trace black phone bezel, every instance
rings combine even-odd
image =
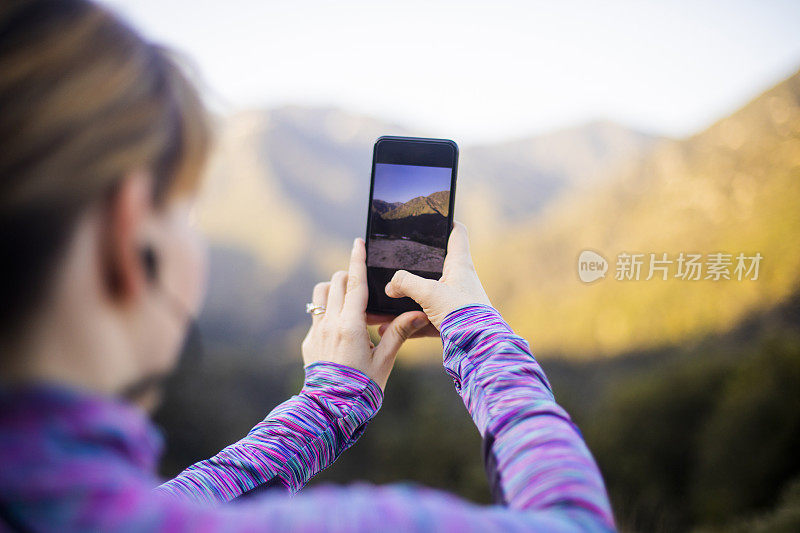
[[[453,227],[456,185],[459,153],[458,145],[454,141],[446,139],[392,136],[382,136],[374,142],[365,239],[368,254],[371,219],[371,207],[373,196],[376,164],[381,163],[444,167],[451,168],[450,197],[448,216],[448,236]],[[384,295],[383,288],[393,274],[397,269],[384,269],[377,267],[367,267],[368,284],[370,297],[366,309],[370,313],[396,315],[413,310],[422,310],[415,301],[407,297],[389,300],[397,304],[392,306],[376,305],[372,296],[379,289]],[[437,273],[409,270],[409,272],[431,279],[440,279],[442,272]],[[379,278],[380,282],[376,284],[375,277]],[[448,249],[445,243],[445,254]]]

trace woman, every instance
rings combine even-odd
[[[388,319],[366,315],[365,250],[363,239],[354,241],[349,266],[314,288],[313,303],[325,312],[315,315],[302,347],[306,375],[302,391],[274,409],[241,440],[163,484],[155,474],[162,441],[145,412],[157,403],[160,380],[172,370],[185,333],[201,302],[205,268],[202,244],[190,223],[189,211],[209,145],[208,127],[198,94],[167,52],[151,44],[103,8],[84,0],[11,0],[0,6],[0,237],[3,272],[0,329],[2,384],[0,391],[0,526],[20,531],[129,530],[239,531],[250,530],[403,530],[498,531],[523,530],[611,530],[615,527],[600,473],[574,424],[555,402],[547,380],[524,339],[514,334],[490,303],[473,269],[464,227],[458,223],[451,233],[443,278],[434,282],[400,271],[385,288],[389,297],[413,297],[425,310]],[[442,338],[444,364],[484,440],[487,469],[498,505],[481,507],[437,491],[405,486],[320,486],[286,499],[357,440],[379,408],[397,350],[407,338],[432,333]],[[370,343],[366,320],[381,324],[379,346]],[[248,493],[252,495],[234,505],[221,505]],[[251,494],[264,485],[281,489]]]

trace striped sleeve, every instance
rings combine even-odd
[[[359,370],[328,361],[320,361],[307,365],[304,386],[300,392],[275,408],[242,439],[224,449],[213,457],[190,466],[179,475],[157,487],[157,491],[191,500],[212,503],[229,501],[263,484],[279,482],[293,494],[300,490],[312,476],[332,464],[339,455],[360,437],[369,421],[379,410],[384,394],[375,382]]]
[[[484,439],[490,482],[496,489],[496,500],[513,509],[559,514],[572,509],[593,517],[602,528],[614,529],[614,520],[601,474],[579,431],[565,410],[557,404],[547,378],[531,352],[528,342],[514,333],[495,309],[488,305],[474,304],[456,310],[447,315],[441,324],[444,364],[476,425]]]

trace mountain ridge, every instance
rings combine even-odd
[[[382,215],[388,212],[393,210],[398,207],[403,205],[403,202],[387,202],[383,200],[377,199],[373,199],[372,209]]]
[[[309,108],[289,106],[271,109],[243,111],[217,121],[217,139],[197,208],[199,222],[211,248],[210,286],[201,318],[204,329],[219,333],[214,338],[223,343],[236,342],[254,346],[277,342],[293,344],[303,333],[306,317],[296,302],[307,300],[315,283],[325,279],[346,264],[348,243],[364,232],[369,205],[369,183],[372,146],[380,135],[422,135],[426,133],[334,108]],[[473,147],[462,149],[456,217],[468,225],[473,246],[477,249],[494,239],[520,212],[527,215],[537,212],[553,198],[544,189],[531,195],[527,175],[555,184],[564,176],[549,176],[521,161],[513,169],[495,168],[493,162],[482,163],[484,155],[472,156]],[[602,168],[607,156],[596,162]]]
[[[633,347],[642,339],[630,331],[662,327],[655,323],[642,324],[612,304],[618,297],[600,285],[587,298],[576,291],[573,258],[578,248],[589,247],[611,254],[624,247],[664,246],[673,252],[681,235],[694,247],[759,245],[757,227],[738,231],[747,241],[718,229],[723,220],[732,220],[727,208],[735,206],[763,226],[774,226],[759,208],[760,201],[784,214],[786,231],[794,231],[796,215],[787,211],[796,188],[791,181],[764,179],[773,160],[783,175],[790,175],[797,164],[792,139],[795,133],[797,92],[793,90],[747,112],[747,120],[724,125],[729,117],[685,140],[663,139],[604,122],[525,139],[462,149],[454,218],[466,223],[477,265],[493,300],[511,321],[549,352],[561,342],[568,353],[591,357]],[[288,107],[240,114],[220,122],[219,146],[213,155],[199,209],[200,222],[212,246],[212,282],[202,319],[220,333],[219,342],[279,342],[294,346],[304,332],[306,318],[297,302],[307,300],[314,285],[345,265],[349,240],[363,233],[370,207],[368,199],[371,152],[375,138],[384,135],[424,134],[338,109]],[[684,322],[695,320],[708,326],[709,305],[690,298],[692,309],[707,309],[698,315],[692,310],[681,323],[673,305],[666,313],[674,323],[659,340],[670,340],[689,332]],[[781,266],[779,284],[770,285],[765,301],[777,301],[792,276]],[[727,301],[726,323],[734,318],[727,311],[752,306],[754,292],[745,302]],[[652,238],[654,228],[678,232],[670,242]],[[645,286],[648,302],[670,301],[670,297]],[[403,350],[410,353],[433,351],[435,346],[421,341]],[[688,215],[694,224],[665,224],[665,217]],[[238,273],[236,281],[215,275],[214,271]],[[729,184],[705,177],[727,173]],[[585,309],[606,309],[610,312],[587,316]],[[777,243],[770,242],[771,253],[781,256]],[[740,159],[731,156],[736,150],[748,153]],[[573,321],[566,318],[567,309],[577,313]],[[714,232],[698,231],[709,222]],[[636,312],[644,318],[649,314],[639,306]],[[562,317],[554,324],[550,315]],[[656,211],[662,220],[651,220]]]
[[[415,197],[405,202],[401,202],[394,209],[381,213],[375,206],[375,200],[373,200],[371,230],[373,234],[379,234],[394,238],[405,238],[424,244],[444,249],[446,245],[449,202],[449,191],[437,191],[426,196]]]
[[[522,334],[535,339],[542,353],[556,351],[568,357],[587,358],[610,355],[626,350],[643,349],[725,331],[749,313],[762,311],[783,301],[799,289],[800,253],[785,240],[800,231],[800,75],[796,73],[704,130],[685,139],[660,141],[648,155],[633,161],[613,179],[552,204],[530,225],[511,228],[505,241],[480,252],[488,290]],[[749,283],[700,281],[693,285],[672,279],[663,282],[643,281],[625,283],[613,279],[616,254],[623,252],[670,253],[673,258],[680,252],[760,253],[765,257],[759,281]],[[577,278],[576,257],[584,248],[602,252],[611,263],[606,279],[587,286]],[[511,254],[518,258],[513,262],[499,260]]]
[[[389,219],[399,219],[411,216],[417,216],[423,214],[439,214],[445,217],[448,217],[449,197],[449,191],[445,190],[435,192],[425,196],[419,196],[401,203],[385,213],[381,213],[382,218]]]

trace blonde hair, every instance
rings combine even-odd
[[[158,205],[197,188],[210,144],[210,130],[207,113],[196,89],[172,52],[148,41],[109,10],[86,0],[5,0],[0,7],[0,213],[0,258],[5,279],[1,280],[0,309],[0,328],[5,329],[22,308],[30,307],[80,213],[91,202],[108,192],[131,170],[149,169],[155,177],[154,200]]]

